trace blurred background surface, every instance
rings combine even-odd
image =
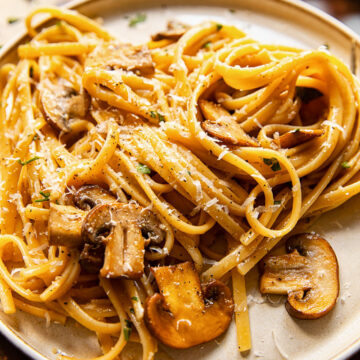
[[[35,7],[47,5],[63,5],[70,0],[0,0],[0,46],[17,34],[22,28],[22,21],[28,12]],[[360,0],[302,0],[305,2],[316,7],[333,16],[351,28],[360,35]],[[20,352],[10,343],[0,335],[0,360],[31,360]],[[359,353],[348,360],[360,360],[360,351]]]

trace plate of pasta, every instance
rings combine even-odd
[[[298,2],[267,0],[257,4],[249,0],[225,1],[221,6],[215,1],[141,1],[89,0],[70,3],[69,8],[46,7],[33,10],[25,20],[26,34],[5,45],[0,54],[1,185],[0,208],[0,331],[34,359],[202,359],[344,359],[359,348],[360,326],[358,306],[360,287],[356,279],[360,276],[358,239],[360,176],[360,84],[358,78],[359,38],[341,24],[308,6]]]

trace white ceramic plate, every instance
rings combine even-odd
[[[207,19],[213,19],[220,23],[231,23],[237,25],[255,38],[264,42],[288,44],[308,48],[317,48],[325,43],[329,45],[331,52],[341,58],[345,63],[354,68],[354,62],[351,56],[352,47],[359,54],[360,39],[351,31],[332,18],[311,7],[299,2],[282,0],[221,0],[175,0],[171,1],[147,0],[87,0],[74,2],[70,6],[89,16],[101,16],[104,20],[104,25],[123,41],[138,42],[146,41],[151,33],[164,28],[167,21],[174,18],[189,24],[194,24]],[[312,360],[345,359],[360,348],[360,281],[360,243],[358,238],[360,233],[360,198],[356,197],[341,207],[325,215],[312,228],[329,240],[338,257],[340,268],[341,291],[338,302],[334,310],[324,318],[314,321],[295,320],[288,315],[283,305],[274,306],[265,301],[258,292],[257,277],[256,270],[247,275],[253,348],[247,359],[263,358],[269,360],[283,359],[300,360]],[[36,359],[56,359],[55,353],[58,349],[67,354],[87,358],[98,355],[99,350],[96,338],[92,333],[81,327],[69,323],[66,327],[56,324],[47,327],[44,321],[20,312],[12,316],[6,316],[0,312],[0,331],[26,353]],[[174,359],[220,360],[227,359],[242,359],[237,351],[235,331],[233,324],[227,333],[216,341],[187,350],[180,351],[162,347],[158,359],[168,359],[167,353]],[[22,34],[19,38],[5,45],[0,54],[0,64],[14,58],[16,45],[25,38]],[[139,12],[146,12],[147,20],[133,28],[128,27],[128,18]],[[123,359],[139,359],[138,348],[131,343]]]

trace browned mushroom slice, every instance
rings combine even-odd
[[[188,28],[188,26],[176,21],[169,21],[167,25],[167,29],[156,34],[151,37],[153,41],[159,41],[165,39],[167,39],[176,41],[185,33]]]
[[[147,299],[145,307],[145,318],[152,333],[163,343],[174,348],[188,348],[211,340],[222,334],[228,327],[232,317],[233,309],[233,302],[229,288],[219,281],[213,280],[202,287],[197,273],[192,263],[187,262],[173,266],[167,266],[152,268],[158,286],[159,292]]]
[[[87,215],[82,226],[82,235],[84,242],[88,245],[87,250],[91,247],[97,248],[101,250],[101,245],[105,245],[104,263],[100,271],[101,276],[114,278],[119,277],[126,277],[132,279],[137,279],[143,274],[144,264],[144,241],[139,224],[139,207],[133,204],[127,204],[113,203],[109,204],[98,205],[91,210]]]
[[[97,205],[102,204],[115,202],[116,198],[109,192],[103,188],[97,185],[85,185],[78,189],[74,195],[74,202],[77,207],[83,210],[90,210]]]
[[[49,240],[51,245],[60,245],[70,247],[78,247],[82,242],[82,238],[81,234],[82,224],[86,214],[83,210],[77,209],[73,206],[59,205],[52,203],[50,203],[49,215],[48,224]]]
[[[201,123],[202,128],[209,134],[214,137],[229,145],[246,146],[258,147],[259,146],[256,140],[247,134],[245,132],[228,111],[218,104],[204,100],[200,100],[199,105],[206,120]]]
[[[73,88],[62,78],[51,81],[48,77],[41,82],[41,89],[40,93],[41,101],[45,113],[45,117],[53,127],[65,133],[71,131],[71,120],[75,118],[83,118],[86,116],[90,103],[89,97],[84,89],[79,93]]]
[[[165,232],[161,223],[156,215],[151,211],[147,209],[142,209],[140,213],[141,215],[139,218],[138,222],[141,229],[142,234],[145,240],[145,246],[147,246],[150,242],[155,244],[159,244],[163,242],[165,238]]]
[[[263,260],[263,268],[264,272],[261,278],[260,285],[260,290],[263,293],[278,294],[283,294],[288,296],[286,308],[290,315],[300,319],[316,319],[325,315],[334,307],[339,291],[338,266],[336,255],[327,241],[319,236],[312,234],[301,234],[288,239],[287,244],[287,248],[288,254],[277,256],[269,256]]]
[[[284,148],[291,148],[306,142],[313,139],[313,138],[322,136],[324,132],[322,131],[324,130],[316,129],[297,129],[288,132],[282,135],[278,138],[274,139],[274,143],[276,143],[279,147]]]
[[[120,69],[137,72],[143,75],[150,75],[154,73],[155,67],[149,50],[145,45],[135,46],[130,44],[115,42],[105,42],[95,48],[95,50],[91,53],[86,61],[86,67],[99,67],[113,70]]]

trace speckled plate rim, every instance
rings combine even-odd
[[[318,21],[331,27],[349,39],[353,45],[352,51],[354,55],[351,59],[350,67],[353,73],[358,75],[359,68],[357,66],[357,53],[360,48],[360,36],[341,22],[322,11],[306,3],[296,0],[262,0],[272,3],[276,6],[280,3],[284,5],[311,16]],[[49,360],[44,356],[25,341],[0,319],[0,333],[25,354],[35,360]],[[25,40],[28,32],[24,31],[18,35],[9,40],[0,50],[0,61],[6,57],[21,43]],[[345,348],[330,358],[329,360],[345,360],[360,350],[360,333],[359,337]],[[81,7],[88,5],[92,3],[101,2],[101,0],[74,0],[63,6],[65,8],[77,10],[81,11]],[[48,20],[44,19],[37,23],[36,27],[40,26]],[[164,0],[168,5],[172,0]],[[237,0],[240,6],[243,0]]]

